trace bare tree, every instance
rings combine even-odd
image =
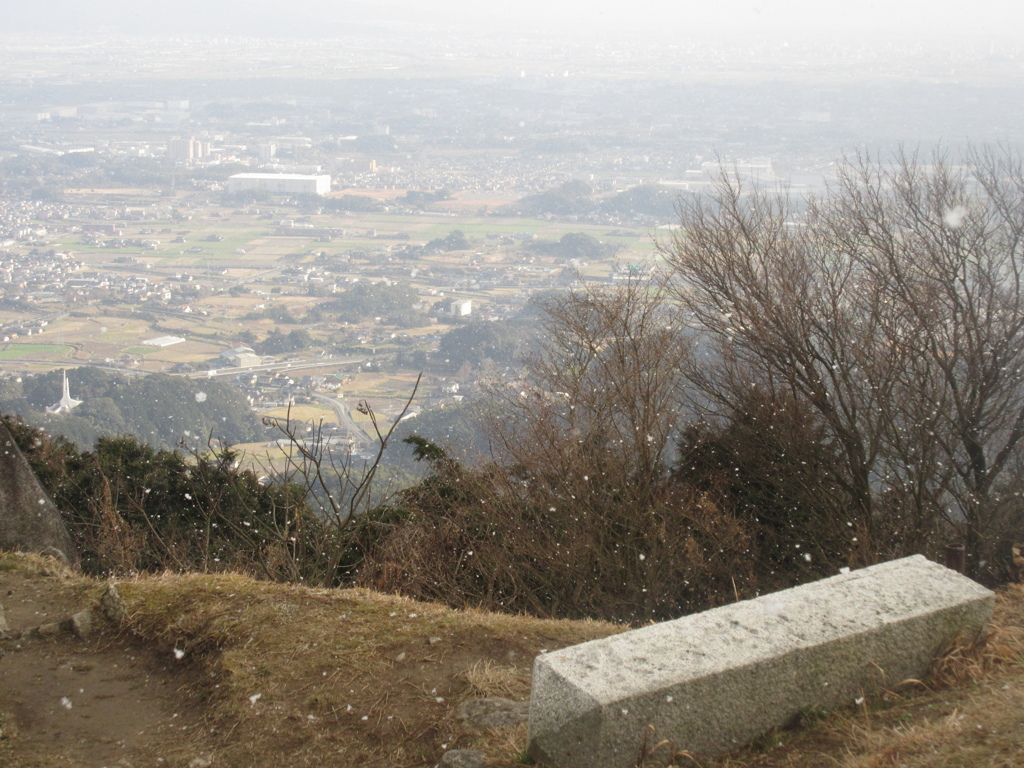
[[[835,475],[850,496],[858,543],[867,544],[872,539],[875,501],[871,480],[881,446],[881,425],[876,402],[887,389],[894,361],[872,358],[880,321],[869,290],[860,282],[853,262],[816,248],[812,231],[794,214],[788,194],[747,187],[739,180],[723,173],[709,197],[692,199],[682,210],[683,227],[661,251],[679,279],[675,288],[697,326],[710,336],[709,351],[691,377],[706,392],[713,407],[727,413],[743,406],[746,391],[755,386],[767,391],[775,390],[809,403],[825,422],[843,460]]]
[[[667,299],[666,286],[659,280],[633,279],[611,289],[583,288],[545,302],[540,347],[525,358],[525,378],[495,391],[499,405],[489,431],[515,463],[542,471],[554,485],[563,487],[568,493],[581,492],[580,483],[609,487],[641,504],[647,504],[665,470],[665,458],[686,401],[682,373],[691,346],[683,316]],[[594,482],[578,477],[580,471]]]
[[[711,195],[683,205],[682,228],[662,250],[678,278],[677,291],[699,325],[718,343],[714,371],[696,378],[722,407],[739,402],[738,391],[754,382],[784,388],[814,407],[844,457],[837,476],[846,485],[855,507],[864,559],[928,548],[943,525],[961,529],[974,573],[990,540],[1002,534],[990,526],[994,490],[1024,436],[1024,306],[1020,292],[1024,255],[1024,178],[1019,157],[1002,150],[971,150],[956,164],[939,152],[926,164],[903,152],[889,164],[862,156],[841,164],[836,182],[797,215],[787,191],[767,192],[723,173]],[[884,541],[876,527],[882,519],[897,541]]]
[[[390,425],[382,424],[377,414],[366,401],[360,401],[356,409],[369,419],[375,433],[375,452],[372,459],[359,464],[351,450],[334,451],[324,433],[322,421],[313,427],[292,420],[290,407],[284,419],[265,417],[264,423],[280,431],[288,451],[285,468],[281,475],[283,480],[302,489],[303,498],[318,512],[322,540],[317,545],[326,561],[322,578],[324,586],[333,586],[348,549],[348,540],[343,534],[358,518],[380,500],[373,495],[374,481],[393,433],[412,405],[422,378],[422,373],[417,379],[410,394],[400,412]],[[290,531],[282,531],[286,541],[297,537]],[[297,519],[292,526],[301,530],[304,521]]]
[[[903,433],[928,425],[919,450],[932,462],[931,480],[942,492],[940,509],[948,521],[962,530],[971,569],[977,573],[998,538],[1009,533],[994,526],[998,484],[1024,438],[1024,297],[1021,292],[1024,269],[1024,168],[1020,157],[1004,149],[971,149],[958,161],[936,151],[927,164],[915,155],[901,154],[890,167],[862,158],[842,168],[833,192],[822,201],[819,214],[824,242],[849,254],[871,278],[884,302],[899,309],[901,324],[888,326],[887,343],[899,349],[905,366],[888,411]]]

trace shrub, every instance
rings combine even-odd
[[[445,457],[432,459],[433,471],[421,484],[402,493],[387,510],[379,510],[360,523],[361,563],[354,578],[359,585],[453,605],[560,618],[599,618],[632,623],[667,619],[733,600],[753,582],[748,538],[739,522],[707,497],[665,483],[646,507],[606,498],[600,489],[586,490],[585,478],[575,499],[523,472],[491,464],[471,470]]]

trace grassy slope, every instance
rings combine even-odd
[[[469,697],[497,695],[520,699],[529,696],[529,671],[535,654],[619,631],[623,628],[596,622],[549,621],[476,612],[462,612],[362,590],[327,590],[271,584],[235,575],[165,575],[117,582],[128,615],[124,629],[170,664],[180,665],[191,696],[204,706],[209,727],[216,733],[216,765],[433,766],[446,748],[473,748],[486,750],[491,766],[517,766],[525,747],[526,727],[475,733],[451,717],[457,704]],[[995,620],[996,640],[976,653],[957,652],[945,662],[942,677],[898,689],[855,710],[841,711],[765,737],[757,748],[713,761],[697,761],[680,754],[676,762],[724,768],[839,766],[862,768],[902,765],[910,768],[1024,764],[1024,667],[1019,663],[1024,621],[1024,587],[1014,586],[1000,592]],[[50,577],[78,596],[97,594],[100,584],[49,568]],[[0,570],[26,561],[0,555]],[[665,744],[653,757],[665,757],[670,750]]]
[[[483,747],[502,764],[514,764],[524,746],[525,729],[512,734],[472,734],[451,718],[452,709],[465,698],[482,695],[529,696],[529,670],[536,653],[619,631],[614,625],[589,622],[559,622],[459,611],[360,590],[324,590],[268,584],[239,576],[186,575],[143,579],[119,584],[133,631],[162,653],[184,652],[181,662],[202,665],[204,686],[194,694],[208,699],[211,720],[219,730],[233,734],[218,754],[218,765],[248,765],[255,751],[258,765],[433,765],[446,747]]]

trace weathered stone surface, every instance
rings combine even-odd
[[[456,749],[445,752],[442,757],[439,764],[441,768],[485,768],[485,754],[479,751],[471,750]]]
[[[460,704],[453,717],[476,729],[513,727],[527,721],[529,713],[529,702],[520,702],[498,697],[469,699]]]
[[[5,423],[0,418],[0,549],[10,549],[51,554],[57,556],[70,563],[78,563],[78,553],[71,540],[60,514],[42,487],[15,442]]]
[[[126,612],[120,595],[114,582],[107,582],[106,588],[100,599],[99,603],[100,609],[107,619],[116,624],[122,622]]]
[[[40,625],[34,629],[33,634],[40,638],[48,638],[55,637],[61,634],[63,630],[60,622],[53,622]]]
[[[647,726],[655,728],[647,743],[668,739],[676,749],[711,755],[736,749],[772,727],[783,725],[807,707],[826,709],[851,702],[857,697],[926,674],[933,659],[959,634],[970,635],[980,630],[991,615],[994,594],[971,580],[919,556],[914,556],[543,655],[535,660],[530,711],[528,751],[532,757],[562,768],[626,768],[636,763]]]
[[[73,614],[67,621],[69,630],[78,638],[84,640],[92,635],[94,624],[92,611],[87,609]]]

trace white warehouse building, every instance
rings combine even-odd
[[[331,182],[331,175],[282,174],[278,173],[238,173],[229,177],[227,181],[227,192],[234,193],[256,190],[263,190],[275,195],[299,195],[306,194],[325,195],[330,192]]]

